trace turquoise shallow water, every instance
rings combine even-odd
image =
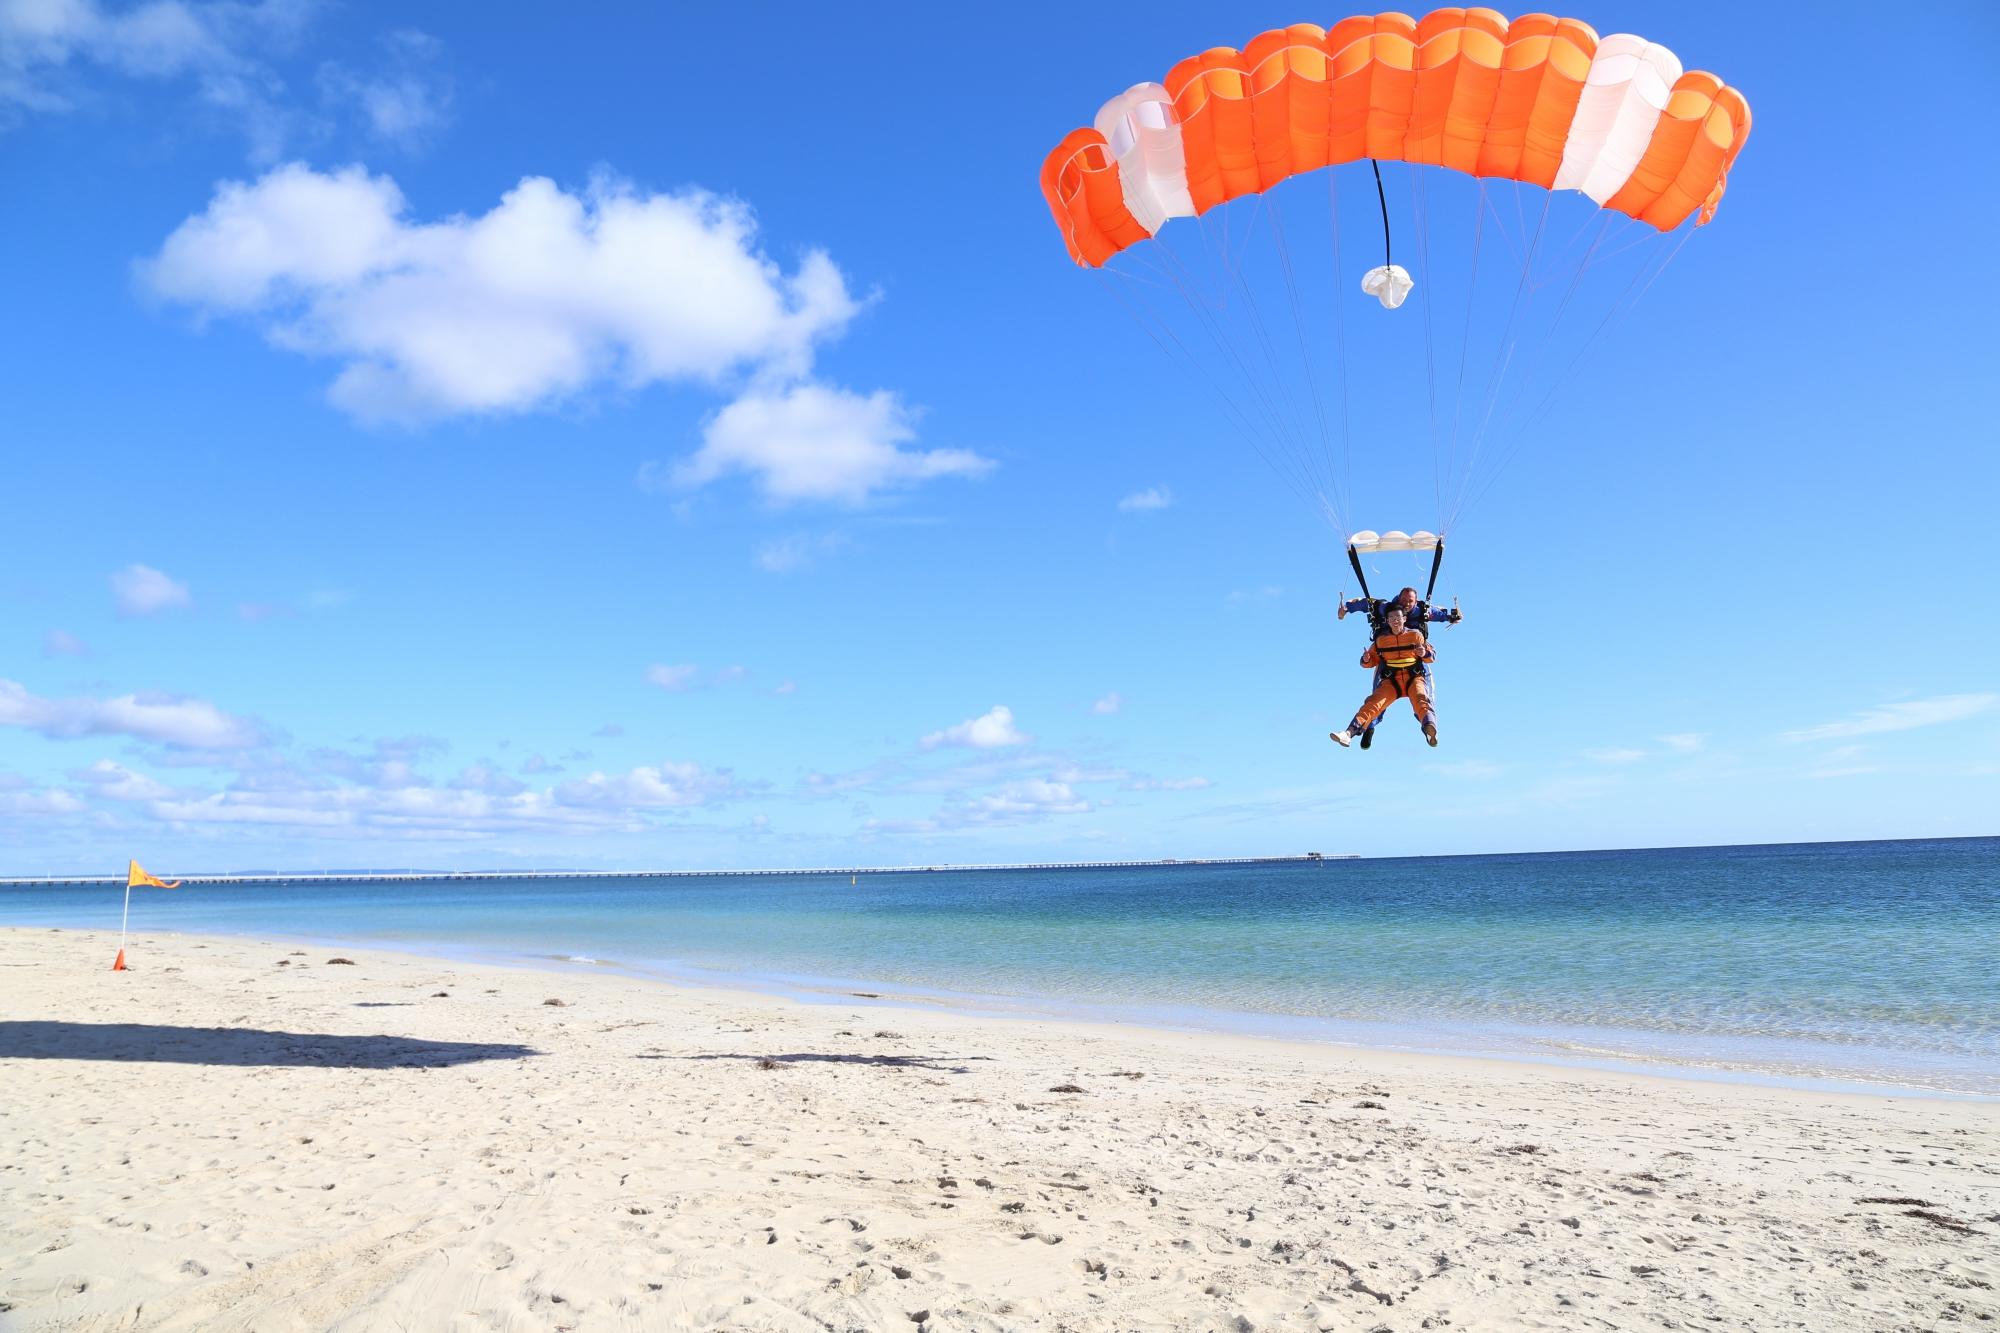
[[[269,935],[542,961],[584,958],[645,973],[814,994],[868,990],[991,1010],[1068,1013],[1425,1049],[1586,1061],[1660,1063],[1727,1076],[1895,1085],[2000,1095],[2000,839],[1952,840],[1115,869],[950,872],[848,877],[520,880],[187,887],[134,896],[134,928]],[[0,888],[0,923],[116,928],[119,888]]]

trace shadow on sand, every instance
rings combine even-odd
[[[382,1035],[337,1035],[236,1028],[207,1028],[138,1024],[94,1024],[56,1021],[0,1021],[0,1059],[65,1059],[240,1066],[360,1068],[445,1067],[486,1060],[523,1058],[539,1053],[524,1045],[429,1041]]]
[[[802,1053],[763,1055],[712,1053],[680,1057],[654,1054],[642,1055],[636,1058],[648,1059],[729,1060],[759,1062],[767,1060],[777,1064],[810,1063],[829,1063],[888,1068],[911,1068],[961,1074],[971,1072],[960,1058],[943,1056],[838,1054],[834,1053]],[[990,1055],[963,1058],[978,1061],[991,1061]]]

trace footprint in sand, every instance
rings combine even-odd
[[[500,1244],[491,1244],[484,1248],[481,1255],[482,1262],[490,1269],[496,1271],[504,1270],[512,1265],[515,1259],[514,1252],[507,1246]]]

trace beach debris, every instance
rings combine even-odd
[[[1085,1092],[1084,1088],[1072,1083],[1067,1083],[1048,1088],[1049,1092],[1068,1094],[1081,1094]]]
[[[1144,1071],[1136,1071],[1118,1070],[1110,1072],[1112,1077],[1120,1077],[1133,1080],[1141,1079],[1145,1077]]]
[[[1857,1199],[1856,1204],[1873,1204],[1927,1208],[1936,1207],[1931,1201],[1921,1198],[1897,1196],[1870,1196]]]
[[[1545,1151],[1540,1145],[1527,1143],[1498,1148],[1496,1151],[1502,1154],[1519,1155],[1537,1155]]]
[[[1904,1211],[1903,1215],[1920,1219],[1940,1228],[1959,1234],[1968,1235],[1983,1234],[1963,1221],[1932,1209],[1922,1208],[1912,1208]]]
[[[1363,1099],[1354,1103],[1354,1109],[1384,1110],[1389,1109],[1381,1102],[1370,1099]]]
[[[567,1007],[567,1002],[558,998],[547,998],[541,1004],[546,1007]]]
[[[776,1070],[782,1068],[782,1062],[772,1057],[766,1056],[757,1059],[754,1066],[761,1070]]]
[[[341,957],[334,957],[327,960],[329,965],[356,965],[352,959]]]
[[[449,992],[441,991],[432,994],[429,998],[449,998]]]
[[[291,956],[297,957],[306,956],[306,951],[303,950],[291,951]]]
[[[873,1037],[877,1039],[882,1039],[899,1040],[903,1039],[903,1034],[888,1030],[878,1030],[873,1033]]]
[[[277,961],[276,966],[285,967],[290,965],[289,959],[281,959]]]
[[[912,1276],[912,1270],[907,1268],[895,1265],[891,1265],[890,1270],[893,1276],[899,1280],[909,1280]]]

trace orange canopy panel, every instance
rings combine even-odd
[[[1685,71],[1670,50],[1627,33],[1601,38],[1583,22],[1535,13],[1511,21],[1489,8],[1443,8],[1416,20],[1397,12],[1344,19],[1329,29],[1303,23],[1262,33],[1241,50],[1219,46],[1182,60],[1157,84],[1140,84],[1106,103],[1094,127],[1074,130],[1047,156],[1041,173],[1044,193],[1073,260],[1091,268],[1158,231],[1170,217],[1193,216],[1306,171],[1367,158],[1395,160],[1581,192],[1599,204],[1669,232],[1693,213],[1699,225],[1712,217],[1752,123],[1744,96],[1711,74]]]

